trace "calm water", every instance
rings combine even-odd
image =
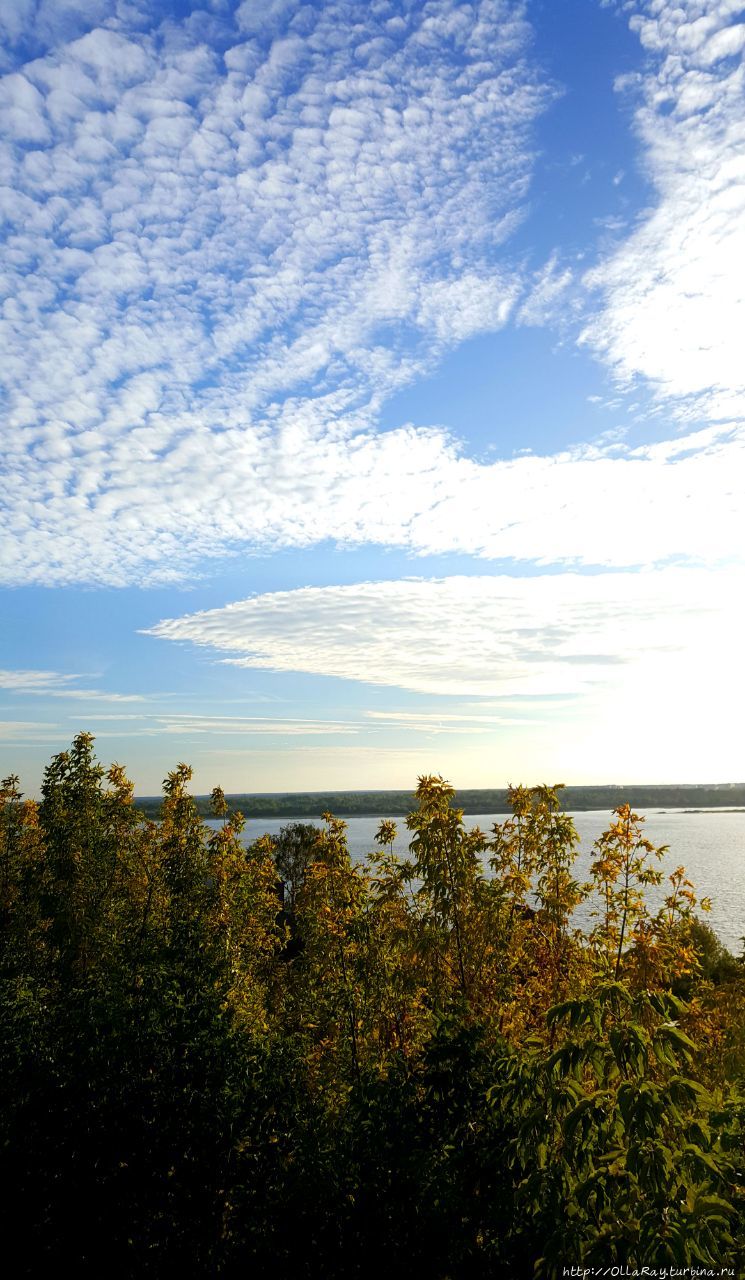
[[[679,865],[684,865],[699,897],[709,896],[713,903],[708,920],[722,941],[736,954],[740,954],[745,933],[745,812],[667,810],[647,812],[644,831],[655,845],[668,844],[669,851],[657,866],[667,875]],[[593,843],[609,823],[608,812],[580,812],[573,815],[581,841],[575,868],[576,878],[581,881],[588,877]],[[380,818],[351,818],[347,820],[349,845],[353,856],[360,857],[375,847],[374,838]],[[265,832],[275,834],[294,819],[285,818],[274,820],[252,820],[246,823],[245,838],[249,843]],[[478,825],[488,834],[494,821],[503,821],[504,815],[468,815],[466,822],[469,827]],[[399,819],[396,849],[403,857],[407,853],[408,833],[403,819]],[[664,884],[658,890],[650,889],[650,900],[657,905],[664,893]],[[587,921],[586,909],[577,913],[577,923],[583,926]]]

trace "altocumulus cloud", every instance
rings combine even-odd
[[[647,52],[647,67],[621,91],[636,95],[636,124],[656,202],[625,242],[586,276],[584,340],[624,382],[651,381],[671,415],[691,420],[688,437],[638,449],[586,446],[559,455],[477,463],[442,428],[378,430],[378,414],[385,397],[432,365],[449,345],[511,321],[547,322],[570,280],[554,254],[544,272],[523,276],[507,245],[526,208],[535,121],[553,94],[530,62],[530,33],[520,0],[436,1],[410,6],[331,0],[320,6],[248,3],[162,19],[162,9],[92,1],[77,6],[21,3],[0,9],[7,51],[0,86],[3,186],[0,207],[7,235],[0,334],[6,390],[1,577],[4,582],[164,582],[191,573],[203,558],[246,547],[306,546],[326,539],[556,563],[625,566],[726,560],[741,543],[743,452],[742,279],[745,171],[739,6],[730,0],[622,5]]]
[[[512,271],[499,265],[499,247],[519,220],[530,173],[530,126],[550,96],[524,58],[529,33],[520,2],[485,0],[467,8],[447,0],[406,8],[334,0],[321,6],[240,4],[228,18],[197,12],[182,20],[148,21],[146,9],[92,6],[93,29],[65,41],[65,23],[43,10],[38,27],[50,46],[15,65],[0,81],[0,117],[4,131],[2,213],[8,233],[2,330],[9,429],[4,579],[129,581],[176,576],[186,563],[231,543],[304,543],[328,534],[314,514],[323,485],[339,472],[353,488],[359,471],[384,481],[408,449],[449,455],[445,436],[402,431],[380,440],[371,431],[381,398],[427,365],[448,342],[504,324],[520,287]],[[37,29],[23,27],[23,7],[6,17],[6,36],[25,52]],[[355,491],[337,516],[344,537],[349,535]]]
[[[715,681],[736,681],[745,612],[742,574],[729,570],[702,575],[694,571],[668,570],[647,574],[564,574],[522,578],[504,576],[388,581],[269,593],[218,609],[160,622],[148,634],[214,648],[238,666],[327,675],[432,694],[496,696],[586,693],[599,687],[643,689],[658,680],[681,691],[715,661]]]

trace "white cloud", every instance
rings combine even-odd
[[[143,700],[141,695],[110,692],[100,689],[78,687],[75,682],[79,681],[82,677],[75,675],[42,670],[2,669],[0,673],[0,690],[12,693],[47,697],[77,699],[89,702],[102,701],[109,703],[138,702]]]
[[[418,554],[454,552],[543,564],[614,566],[728,562],[741,546],[744,440],[742,417],[743,128],[733,4],[649,4],[634,21],[650,61],[638,83],[637,124],[658,204],[611,259],[588,277],[606,300],[584,337],[623,379],[648,378],[681,416],[715,418],[719,433],[633,451],[611,441],[550,455],[475,462],[442,427],[378,430],[384,398],[431,367],[448,345],[508,323],[538,324],[578,303],[571,272],[558,255],[527,277],[503,249],[526,207],[536,117],[551,96],[528,61],[529,37],[520,0],[434,1],[391,20],[388,8],[336,0],[315,8],[245,2],[232,22],[222,9],[152,26],[133,8],[90,4],[0,9],[10,47],[32,34],[48,52],[16,65],[0,83],[0,109],[8,111],[0,208],[6,231],[0,328],[6,384],[0,580],[8,584],[171,582],[192,573],[207,556],[321,543],[396,545]]]
[[[743,574],[730,571],[707,573],[672,569],[651,574],[552,575],[524,578],[502,576],[390,581],[269,593],[214,610],[160,622],[148,635],[211,647],[237,666],[329,676],[433,694],[482,696],[590,693],[599,688],[644,687],[651,672],[664,681],[696,678],[713,659],[718,679],[738,682],[740,638],[745,620]]]
[[[356,735],[359,727],[348,721],[327,720],[307,718],[303,719],[284,717],[243,717],[209,716],[184,713],[176,715],[161,715],[142,718],[152,721],[153,732],[175,735],[181,738],[204,734],[226,736],[310,737],[336,735]]]
[[[341,421],[324,434],[305,405],[289,402],[275,418],[273,426],[248,443],[237,426],[213,437],[204,426],[185,432],[170,457],[151,461],[145,456],[122,458],[122,468],[141,477],[131,489],[78,496],[49,493],[42,524],[30,498],[22,498],[14,518],[25,532],[24,539],[6,538],[0,550],[6,581],[74,581],[79,575],[122,584],[143,573],[160,582],[178,578],[190,560],[241,545],[304,547],[320,542],[397,544],[416,553],[459,551],[480,556],[582,564],[624,566],[658,563],[677,556],[708,563],[730,558],[740,547],[745,430],[723,427],[714,434],[695,433],[671,443],[629,450],[616,441],[548,456],[528,455],[484,465],[463,457],[445,431],[404,428],[378,435],[365,426],[364,415],[349,413],[347,434]],[[330,397],[312,408],[320,416],[325,405],[340,410],[340,397]],[[80,537],[86,536],[89,556],[81,561]],[[135,429],[128,442],[146,441]]]
[[[35,721],[24,721],[0,719],[0,743],[4,744],[45,743],[58,743],[60,738],[59,726],[54,724]]]
[[[444,342],[458,342],[482,332],[494,331],[506,324],[519,292],[517,278],[511,280],[498,273],[482,275],[467,273],[457,279],[450,281],[438,281],[423,290],[417,320]]]
[[[525,725],[526,715],[483,714],[479,715],[465,713],[425,712],[413,708],[406,711],[366,711],[366,717],[376,727],[398,729],[423,735],[458,735],[470,737],[474,735],[493,735],[498,727]],[[542,724],[541,718],[530,715],[531,725]]]
[[[52,47],[0,80],[0,110],[7,110],[2,208],[7,236],[0,331],[6,389],[4,582],[170,580],[199,558],[238,544],[306,543],[329,534],[313,517],[322,466],[343,478],[345,455],[386,473],[412,434],[372,439],[381,398],[434,362],[448,344],[505,323],[519,291],[518,278],[498,250],[519,219],[531,173],[531,126],[550,95],[524,57],[529,35],[520,0],[480,0],[467,10],[453,0],[434,0],[391,25],[385,7],[336,0],[319,8],[243,3],[234,14],[197,15],[149,28],[142,15],[118,5],[104,27],[94,5],[86,32],[71,19],[41,26]],[[426,433],[413,441],[420,454],[428,444]]]
[[[67,675],[51,671],[31,670],[16,670],[1,669],[0,674],[0,689],[18,692],[47,692],[51,689],[58,689],[79,678],[74,675]]]
[[[535,275],[528,293],[521,305],[517,316],[518,324],[543,326],[551,319],[555,319],[558,300],[564,295],[572,282],[573,274],[569,267],[559,268],[558,256],[555,252],[547,262]]]
[[[150,633],[165,639],[204,646],[235,667],[237,688],[242,668],[297,672],[408,690],[417,703],[404,709],[367,709],[345,757],[307,745],[294,772],[289,754],[280,750],[281,738],[268,739],[262,785],[323,786],[332,775],[335,786],[399,786],[421,771],[443,772],[462,785],[502,785],[510,779],[560,778],[572,782],[635,780],[684,781],[732,779],[745,714],[740,651],[745,622],[743,570],[698,571],[672,568],[648,573],[558,574],[519,578],[502,576],[376,582],[266,594],[219,609],[162,622]],[[370,748],[380,734],[385,742],[377,758]]]
[[[735,0],[653,0],[636,6],[630,22],[650,56],[644,73],[621,82],[621,92],[636,99],[635,126],[644,148],[644,169],[656,192],[655,206],[610,259],[589,273],[587,284],[603,291],[605,306],[588,324],[583,339],[609,363],[621,381],[646,378],[662,397],[678,402],[677,411],[684,416],[731,420],[745,411],[745,363],[742,358],[742,334],[745,323],[745,125],[742,54],[745,27],[731,22],[743,9]]]
[[[80,688],[76,689],[61,689],[31,690],[27,692],[35,692],[53,697],[73,699],[89,702],[122,703],[140,702],[144,700],[143,695],[135,694],[128,694],[110,693],[100,689]]]

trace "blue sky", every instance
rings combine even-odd
[[[35,793],[46,761],[82,727],[96,734],[101,758],[126,763],[140,793],[153,793],[177,759],[192,762],[198,791],[408,787],[421,772],[439,771],[464,787],[539,781],[724,781],[741,779],[743,581],[745,160],[744,7],[733,0],[483,0],[157,3],[144,0],[0,0],[0,160],[2,393],[0,763]]]

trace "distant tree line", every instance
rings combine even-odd
[[[413,791],[378,791],[266,794],[237,793],[226,796],[230,807],[248,813],[254,818],[308,817],[319,819],[325,811],[341,817],[363,816],[382,817],[399,817],[408,815],[415,802]],[[624,802],[637,809],[673,808],[745,807],[745,784],[640,785],[564,786],[562,802],[565,809],[571,812],[598,810],[611,811]],[[457,791],[458,804],[466,814],[508,814],[510,810],[510,789],[479,789],[467,788]],[[161,797],[139,797],[136,802],[141,811],[155,817],[161,806]],[[194,796],[198,813],[203,817],[211,816],[210,796]]]
[[[212,829],[202,823],[184,764],[168,775],[156,823],[137,809],[123,768],[98,764],[90,735],[82,734],[46,768],[40,803],[24,799],[14,776],[0,790],[0,1168],[5,1216],[3,1247],[16,1276],[47,1276],[62,1267],[82,1277],[242,1277],[340,1280],[371,1275],[448,1280],[562,1276],[565,1267],[729,1267],[742,1275],[745,1216],[745,970],[714,937],[682,867],[668,878],[662,907],[652,912],[645,889],[662,881],[656,849],[630,805],[620,802],[595,846],[588,884],[574,878],[577,835],[557,787],[510,788],[508,815],[488,832],[467,829],[450,785],[435,775],[420,778],[406,821],[408,857],[395,855],[396,823],[386,817],[364,862],[351,861],[342,820],[326,813],[321,824],[297,823],[244,847],[242,821],[218,787],[211,795]],[[570,914],[587,897],[594,913],[589,934],[572,929]]]

